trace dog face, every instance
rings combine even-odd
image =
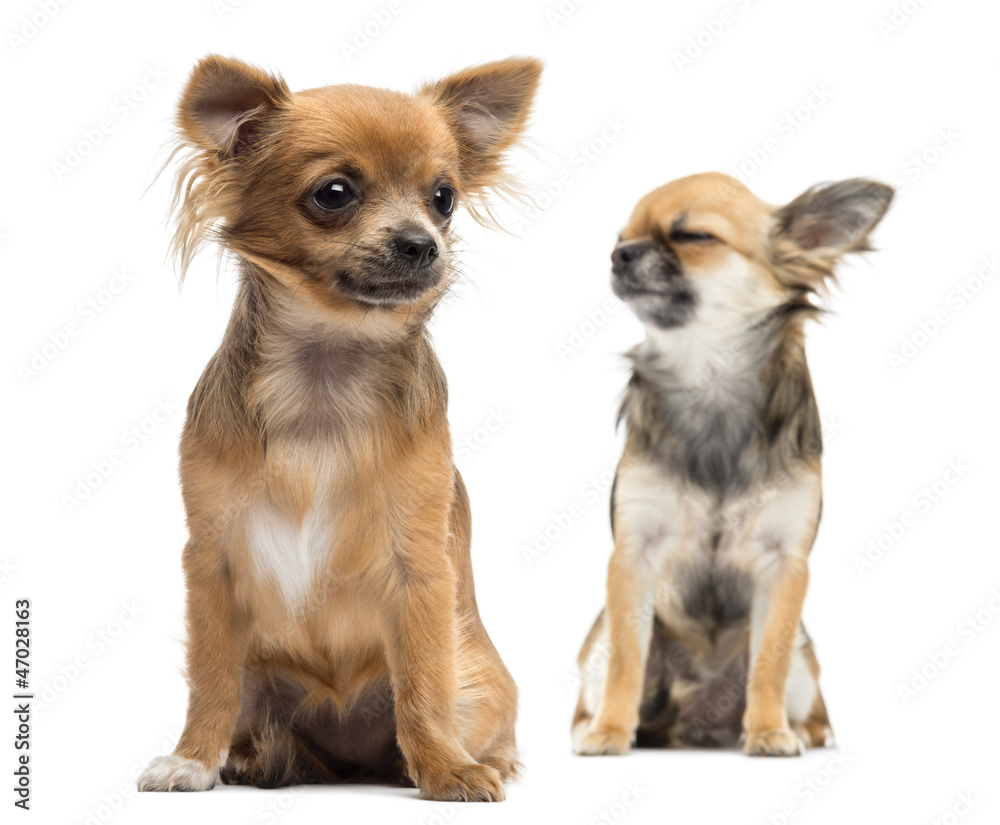
[[[780,306],[798,293],[817,291],[832,274],[834,265],[844,252],[866,249],[866,238],[888,208],[893,189],[873,181],[851,180],[811,189],[784,207],[775,209],[757,198],[738,181],[716,172],[682,178],[652,191],[639,201],[612,254],[612,282],[615,293],[647,324],[660,329],[676,328],[697,321],[715,325]]]
[[[411,95],[359,86],[337,86],[292,93],[281,79],[237,61],[212,56],[200,62],[193,73],[180,104],[179,123],[183,143],[195,150],[186,172],[196,184],[183,194],[181,226],[175,243],[185,266],[207,230],[212,229],[226,247],[264,268],[287,287],[303,291],[328,306],[393,309],[433,301],[450,279],[449,230],[455,208],[464,201],[471,206],[489,190],[504,185],[501,156],[522,132],[541,69],[537,61],[514,59],[466,70]]]

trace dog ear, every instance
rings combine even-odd
[[[284,80],[240,61],[211,54],[202,59],[193,70],[180,101],[178,115],[178,124],[185,139],[196,147],[214,152],[224,159],[233,158],[245,152],[253,143],[263,121],[271,111],[290,99],[290,92]]]
[[[543,67],[540,61],[528,58],[512,58],[466,69],[421,89],[421,94],[431,99],[442,111],[458,142],[464,189],[471,193],[502,184],[504,179],[502,155],[523,133]]]
[[[894,195],[892,187],[875,181],[863,179],[850,179],[845,181],[813,187],[776,212],[774,233],[776,238],[793,245],[799,250],[828,258],[835,258],[849,252],[863,251],[870,248],[867,243],[868,236],[887,211]]]

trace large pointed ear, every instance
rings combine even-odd
[[[775,239],[789,243],[799,250],[823,258],[834,259],[848,252],[869,250],[867,241],[869,234],[888,210],[894,194],[892,187],[882,183],[865,179],[850,179],[844,181],[816,186],[808,190],[775,213]]]
[[[421,89],[421,94],[429,98],[440,108],[458,141],[463,184],[468,193],[503,184],[502,156],[505,150],[512,146],[523,132],[542,71],[542,62],[529,58],[512,58],[466,69]]]
[[[290,92],[285,82],[280,78],[237,60],[216,55],[211,55],[200,60],[192,72],[180,101],[178,113],[178,122],[184,139],[198,148],[216,152],[222,158],[231,158],[246,152],[253,142],[263,121],[271,111],[290,99]]]

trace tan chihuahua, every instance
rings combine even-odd
[[[449,228],[457,205],[488,213],[485,196],[509,184],[501,162],[524,128],[542,68],[534,59],[510,59],[459,72],[412,95],[360,86],[337,86],[292,93],[282,79],[232,59],[210,56],[196,65],[179,105],[181,145],[190,151],[177,182],[179,222],[175,245],[183,274],[199,244],[211,236],[239,261],[240,287],[226,335],[191,396],[181,446],[181,479],[190,535],[184,554],[187,594],[189,704],[186,725],[174,753],[155,761],[139,778],[140,791],[208,790],[221,780],[264,787],[362,779],[416,784],[425,799],[502,801],[504,780],[516,773],[516,688],[478,617],[470,558],[470,510],[463,482],[453,463],[444,377],[425,324],[454,277]]]
[[[646,340],[630,353],[634,370],[620,411],[628,433],[612,493],[613,552],[608,569],[607,602],[578,656],[583,682],[573,725],[574,750],[580,754],[622,754],[637,745],[735,745],[742,735],[746,754],[788,756],[833,740],[818,682],[819,666],[800,619],[808,578],[808,557],[818,529],[821,506],[821,427],[804,351],[803,323],[819,311],[809,298],[830,280],[842,254],[866,249],[868,234],[885,214],[894,193],[890,187],[863,179],[812,188],[781,209],[766,205],[733,178],[713,173],[684,178],[665,185],[640,200],[613,253],[613,289],[646,326]]]

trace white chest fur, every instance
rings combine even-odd
[[[616,489],[615,509],[616,533],[619,541],[638,566],[655,579],[669,577],[680,566],[705,565],[738,567],[755,579],[777,558],[807,554],[820,499],[820,482],[818,476],[805,472],[765,484],[721,505],[713,496],[694,485],[678,482],[656,465],[637,462],[621,468]]]
[[[288,608],[294,610],[304,604],[314,586],[318,572],[329,559],[333,546],[333,531],[329,516],[314,503],[306,511],[301,522],[270,504],[259,505],[251,515],[249,526],[249,543],[257,575],[260,580],[277,584]]]

